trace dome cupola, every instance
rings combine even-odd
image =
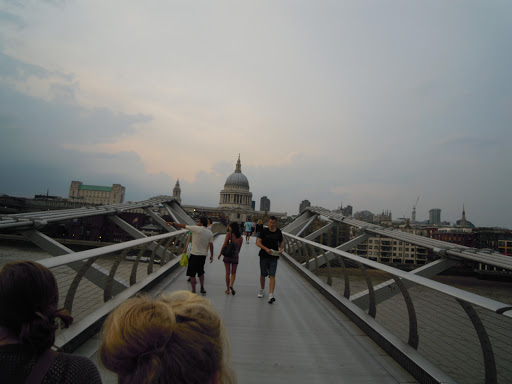
[[[236,164],[235,171],[227,178],[223,189],[220,193],[220,207],[239,207],[248,209],[252,209],[252,194],[249,189],[249,183],[247,177],[242,173],[241,168],[240,153]]]
[[[239,154],[238,160],[236,166],[235,172],[228,176],[225,183],[225,188],[230,186],[243,187],[249,189],[249,183],[247,178],[241,171],[241,165],[240,156]]]

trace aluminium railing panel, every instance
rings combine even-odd
[[[56,277],[59,289],[59,305],[69,310],[77,323],[113,298],[112,283],[114,279],[124,285],[127,289],[136,284],[150,284],[155,277],[159,276],[160,269],[167,269],[174,266],[184,250],[187,233],[186,229],[170,233],[144,238],[61,256],[37,261],[51,269]],[[108,277],[103,285],[98,286],[97,282],[91,282],[84,276],[86,271],[94,265],[95,268],[100,268]],[[169,250],[173,256],[171,260],[162,259],[154,252],[158,247],[149,248],[155,242]],[[79,268],[69,268],[73,264],[78,264]]]
[[[338,293],[341,300],[345,299],[355,303],[354,298],[362,297],[363,301],[358,301],[359,305],[371,317],[406,344],[414,348],[428,360],[457,382],[472,383],[507,383],[512,375],[512,312],[511,303],[504,303],[493,300],[407,272],[289,234],[285,233],[285,254],[301,264],[304,270],[312,271],[325,285],[331,287]],[[392,294],[386,294],[386,289],[393,290]]]

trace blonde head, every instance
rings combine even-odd
[[[118,374],[119,383],[231,383],[235,382],[234,376],[226,362],[229,353],[227,340],[221,318],[213,308],[208,300],[187,291],[178,291],[171,294],[163,295],[157,299],[144,296],[133,298],[126,301],[110,314],[105,323],[103,333],[103,340],[100,350],[100,359],[106,368]]]

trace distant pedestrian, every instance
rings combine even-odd
[[[237,222],[232,222],[228,227],[228,232],[226,235],[224,243],[218,256],[218,259],[220,259],[222,252],[230,242],[233,246],[233,251],[232,255],[228,256],[224,256],[224,262],[226,275],[225,276],[226,286],[227,288],[225,292],[227,294],[231,292],[234,296],[236,292],[233,287],[236,277],[236,273],[239,261],[239,253],[241,249],[243,243],[243,239],[241,235],[239,226]]]
[[[197,222],[197,226],[193,226],[172,222],[167,222],[167,224],[178,228],[184,228],[192,232],[192,242],[191,253],[188,262],[187,275],[190,279],[192,293],[196,293],[196,274],[199,278],[200,284],[200,292],[204,294],[206,293],[204,286],[204,268],[206,257],[208,253],[208,247],[210,250],[210,264],[213,260],[213,233],[207,228],[208,222],[206,217],[200,217]]]
[[[252,223],[249,221],[248,221],[244,223],[246,237],[246,241],[248,244],[251,236],[252,230]]]
[[[256,238],[258,238],[263,229],[263,224],[261,219],[260,218],[257,222],[255,230],[255,234]]]
[[[264,296],[265,282],[265,278],[269,275],[269,299],[268,303],[272,304],[275,300],[274,294],[275,284],[275,277],[279,256],[283,250],[283,236],[281,230],[277,228],[277,220],[275,216],[270,216],[268,223],[268,228],[264,228],[256,241],[256,245],[261,248],[259,252],[260,260],[260,291],[257,297],[261,298]]]

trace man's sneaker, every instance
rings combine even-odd
[[[263,298],[264,296],[264,291],[265,290],[261,289],[258,294],[258,298]]]
[[[275,299],[272,293],[269,295],[269,299],[268,303],[271,304],[276,301],[275,300]]]
[[[200,291],[202,294],[206,294],[206,292],[204,288],[205,287],[201,287]]]

